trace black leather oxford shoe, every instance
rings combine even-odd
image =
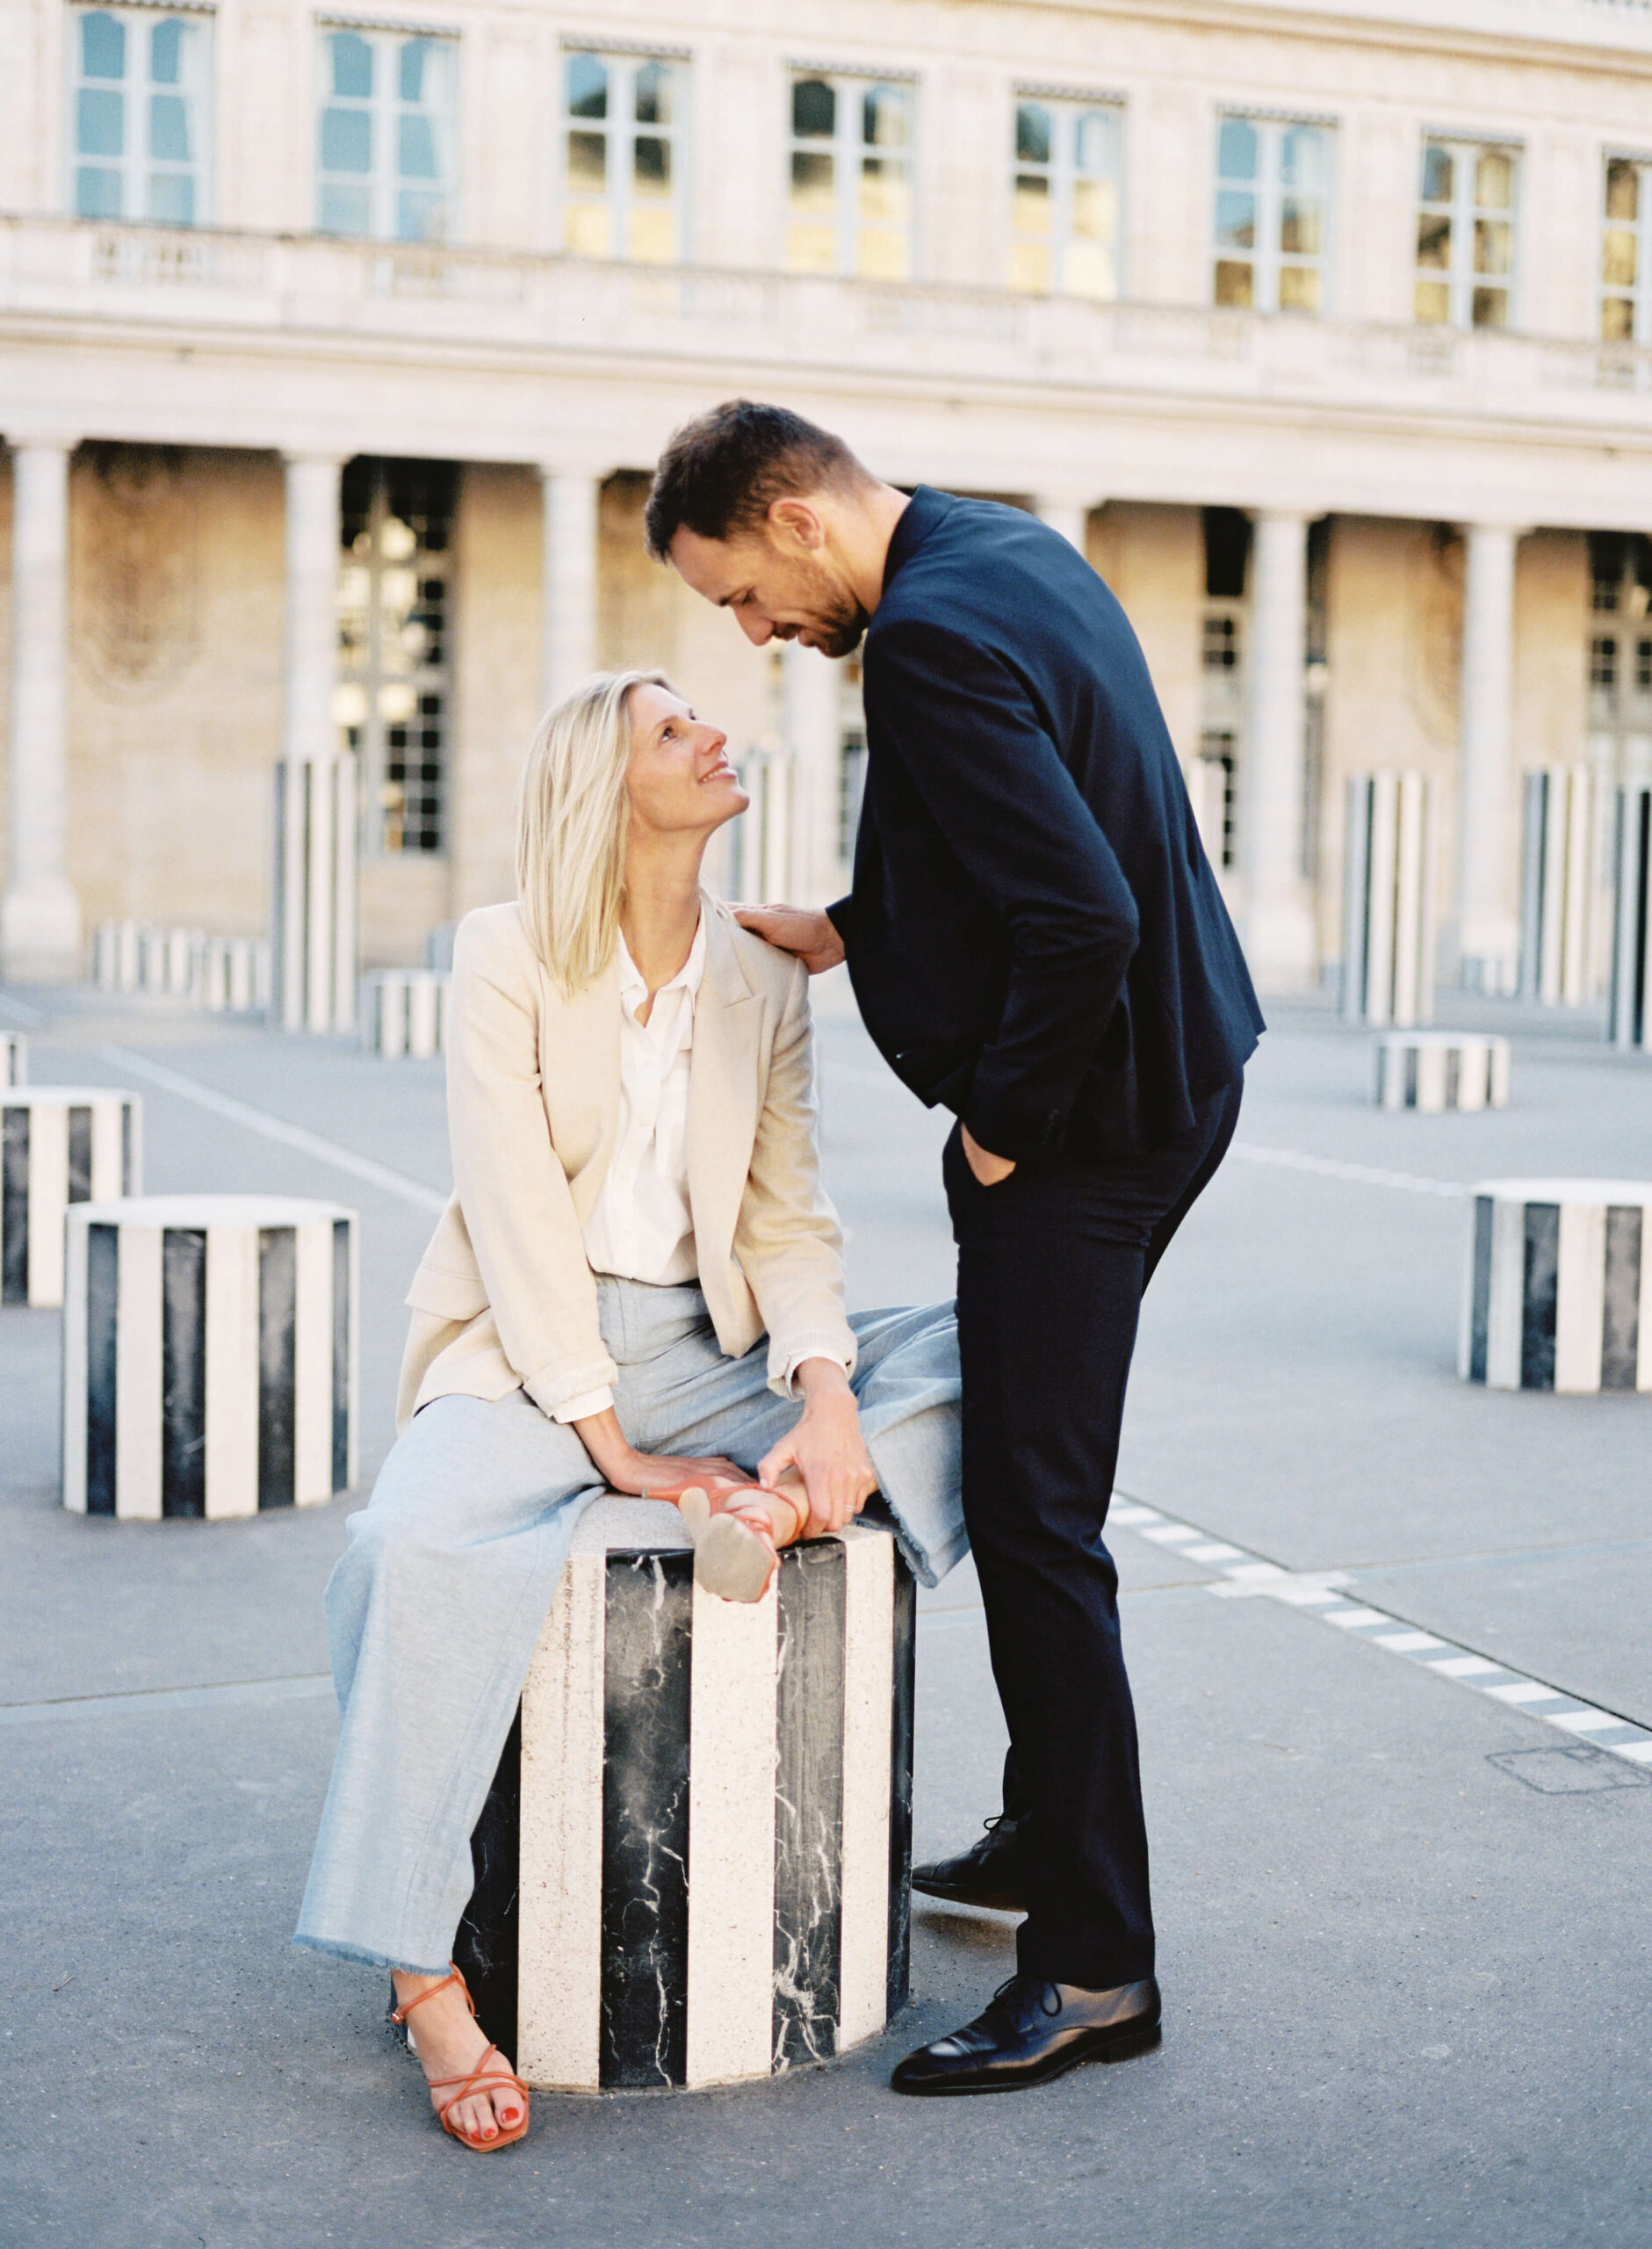
[[[924,2095],[945,2095],[1012,2090],[1043,2082],[1086,2060],[1116,2061],[1147,2051],[1159,2043],[1161,2007],[1158,1988],[1153,1978],[1096,1992],[1018,1973],[1000,1987],[982,2015],[961,2029],[907,2056],[896,2068],[890,2081],[897,2092]]]
[[[986,1822],[985,1832],[970,1848],[950,1858],[913,1866],[911,1879],[912,1889],[949,1902],[1014,1912],[1028,1911],[1021,1884],[1020,1829],[1016,1820],[1006,1813]]]

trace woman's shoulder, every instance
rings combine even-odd
[[[473,909],[461,918],[455,930],[453,951],[456,967],[463,959],[495,963],[514,954],[528,963],[533,957],[518,901],[514,900]]]
[[[720,937],[725,943],[753,991],[769,998],[776,1005],[783,1008],[792,997],[801,974],[806,985],[806,976],[797,958],[772,945],[739,922],[732,907],[707,893],[707,903]]]

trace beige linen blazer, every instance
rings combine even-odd
[[[545,1413],[617,1378],[599,1327],[596,1289],[581,1232],[613,1158],[621,1087],[617,966],[570,999],[532,952],[516,902],[472,912],[457,931],[447,1024],[447,1091],[455,1192],[438,1224],[406,1299],[414,1314],[400,1376],[398,1427],[429,1399],[455,1393],[494,1400],[521,1386]],[[840,1228],[819,1182],[807,975],[801,964],[743,929],[725,908],[706,895],[707,944],[694,1023],[688,1129],[689,1191],[702,1289],[723,1352],[740,1357],[768,1331],[769,1385],[784,1395],[787,1372],[803,1356],[826,1356],[853,1367],[855,1345],[844,1313]]]

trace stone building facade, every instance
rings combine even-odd
[[[842,430],[878,472],[1031,506],[1086,551],[1136,621],[1260,981],[1310,984],[1338,953],[1344,782],[1354,770],[1418,766],[1436,779],[1438,880],[1449,965],[1501,986],[1517,951],[1524,771],[1583,765],[1600,786],[1652,769],[1652,11],[1641,0],[812,0],[734,11],[692,0],[400,0],[389,13],[283,0],[0,0],[0,569],[4,569],[6,973],[46,977],[79,962],[87,922],[123,913],[246,933],[267,924],[272,763],[354,748],[363,765],[363,951],[386,965],[415,957],[425,929],[510,890],[510,797],[523,748],[545,699],[597,662],[661,663],[728,731],[758,799],[719,874],[732,892],[826,898],[843,879],[862,758],[854,666],[750,647],[643,554],[639,517],[650,462],[677,421],[732,392],[781,399]]]

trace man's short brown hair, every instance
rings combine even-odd
[[[645,514],[646,545],[655,559],[667,560],[673,539],[684,526],[703,539],[720,541],[763,522],[774,500],[870,481],[868,473],[842,440],[784,408],[734,399],[685,423],[672,437],[657,466]]]

